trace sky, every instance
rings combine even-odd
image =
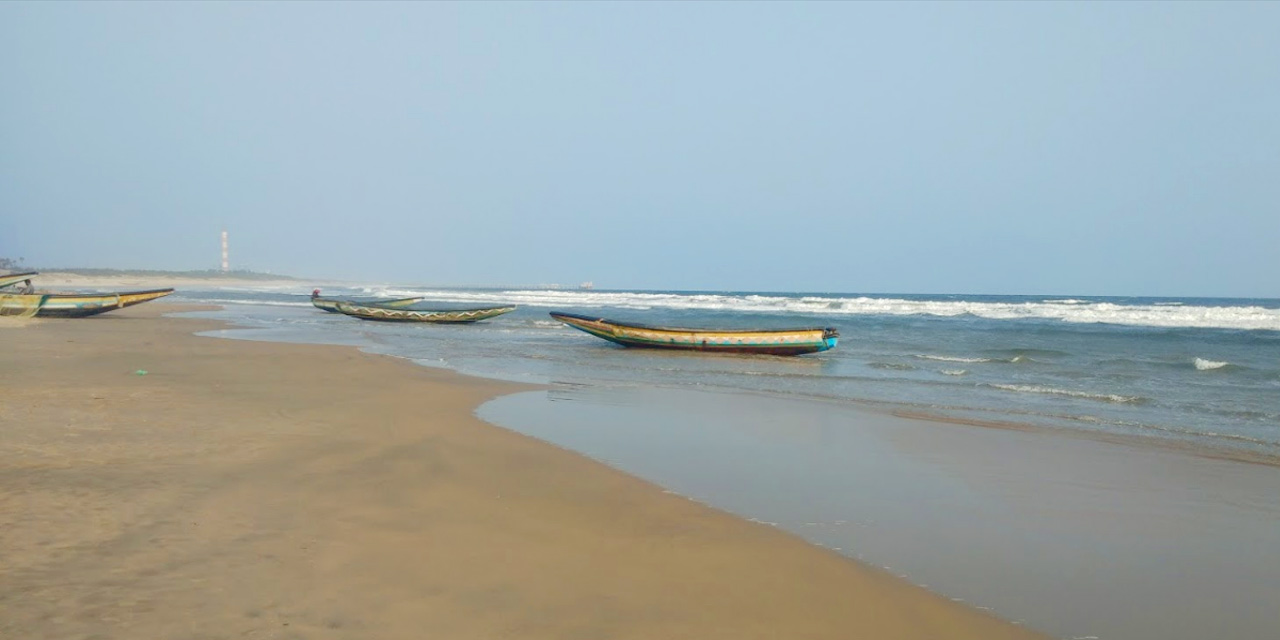
[[[597,288],[692,290],[1280,297],[1280,3],[664,3],[36,3],[0,2],[0,257],[22,256],[28,266],[182,270],[218,268],[220,231],[230,234],[232,267],[312,278],[446,285],[508,286],[593,281]]]

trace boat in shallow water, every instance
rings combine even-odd
[[[751,353],[777,355],[795,355],[825,351],[836,346],[839,334],[836,329],[828,327],[785,329],[699,329],[627,324],[605,319],[566,313],[552,312],[551,317],[576,329],[627,347],[674,349],[732,353]]]
[[[407,307],[422,301],[425,297],[387,298],[336,298],[324,297],[313,294],[310,300],[315,307],[331,313],[340,313],[337,304],[344,302],[366,306],[397,308]]]
[[[8,294],[0,293],[0,316],[71,317],[82,317],[94,315],[139,304],[172,294],[173,288],[151,290],[105,293],[52,293]]]
[[[383,305],[365,305],[342,301],[336,305],[338,311],[347,315],[366,320],[412,322],[449,323],[469,323],[502,315],[516,310],[516,306],[507,306],[451,310],[432,310],[393,308]]]

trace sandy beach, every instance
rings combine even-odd
[[[8,320],[0,329],[7,348],[0,352],[0,422],[0,637],[23,638],[945,638],[1028,638],[1036,635],[775,529],[711,509],[566,450],[487,424],[472,414],[482,401],[529,387],[473,378],[342,347],[223,340],[192,335],[221,326],[213,321],[161,317],[184,307],[157,303],[83,320]]]

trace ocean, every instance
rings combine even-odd
[[[172,299],[225,305],[215,316],[251,330],[236,336],[285,341],[347,344],[469,374],[517,381],[582,385],[655,385],[685,389],[748,391],[793,398],[815,398],[877,406],[886,410],[1150,439],[1200,449],[1272,456],[1280,454],[1280,299],[1252,299],[725,292],[630,291],[548,289],[460,289],[377,285],[324,287],[325,296],[421,296],[443,308],[516,303],[517,312],[475,325],[374,324],[316,310],[308,303],[309,284],[300,286],[181,291]],[[718,328],[832,326],[841,332],[838,348],[822,353],[796,357],[717,355],[625,349],[561,325],[546,314],[555,310],[651,324]]]

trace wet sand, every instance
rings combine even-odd
[[[777,530],[700,505],[566,450],[486,424],[472,414],[482,401],[527,387],[472,378],[341,347],[222,340],[191,335],[220,326],[212,321],[159,317],[183,307],[154,303],[82,320],[30,320],[0,324],[0,425],[0,637],[11,638],[897,638],[1030,638],[1034,634]]]
[[[1058,637],[1110,640],[1273,640],[1280,626],[1280,467],[1198,454],[1181,447],[1147,446],[1043,429],[978,426],[970,423],[904,417],[845,402],[628,385],[565,386],[504,396],[483,405],[478,413],[484,419],[582,453],[704,503],[768,523],[943,594]]]

